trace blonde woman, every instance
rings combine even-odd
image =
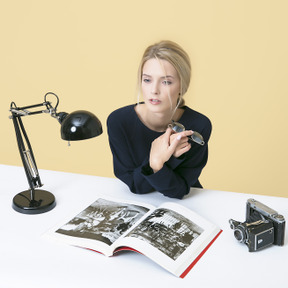
[[[145,51],[140,64],[138,74],[138,84],[140,93],[143,98],[143,102],[123,107],[112,112],[107,119],[107,123],[110,147],[112,152],[115,176],[127,184],[133,193],[142,194],[157,191],[166,196],[180,199],[189,193],[191,187],[203,188],[198,179],[208,159],[208,142],[212,129],[210,120],[202,114],[184,105],[183,97],[189,86],[191,75],[191,67],[188,55],[178,44],[170,41],[162,41],[148,47]],[[198,132],[203,136],[204,146],[188,140],[193,135],[193,130]],[[170,127],[174,120],[181,123],[187,129],[176,134]]]

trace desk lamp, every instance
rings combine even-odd
[[[61,139],[69,141],[69,146],[71,141],[87,139],[98,136],[102,133],[102,128],[101,123],[95,115],[87,111],[81,110],[69,114],[65,112],[57,113],[57,107],[59,103],[59,99],[57,95],[51,92],[45,94],[43,103],[21,107],[17,107],[13,101],[11,104],[10,109],[11,115],[9,118],[13,120],[18,146],[22,161],[29,185],[30,189],[17,194],[13,199],[12,208],[18,212],[26,214],[38,214],[50,211],[57,205],[53,194],[45,190],[35,189],[44,186],[41,182],[35,159],[32,148],[30,143],[21,118],[25,116],[47,113],[57,120],[61,125]],[[51,103],[52,102],[46,100],[49,95],[56,97],[57,102],[54,108]],[[44,110],[32,111],[27,110],[40,107]]]

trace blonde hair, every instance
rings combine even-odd
[[[138,73],[138,99],[139,99],[141,92],[142,73],[144,64],[149,60],[154,58],[168,61],[175,69],[177,71],[180,81],[180,93],[177,107],[184,106],[183,96],[187,91],[189,87],[191,76],[191,66],[190,59],[187,53],[183,49],[183,48],[176,43],[171,41],[165,40],[166,41],[161,41],[146,48],[139,66]]]

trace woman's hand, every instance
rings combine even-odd
[[[169,127],[164,134],[154,140],[151,145],[149,163],[154,172],[159,171],[163,167],[164,163],[168,161],[173,154],[177,158],[189,150],[191,146],[188,142],[187,136],[192,134],[192,131],[184,131],[180,133],[174,133],[173,135],[173,130]]]
[[[171,134],[170,139],[170,143],[174,141],[174,139],[181,135],[181,138],[173,154],[174,157],[177,158],[179,157],[190,150],[191,146],[191,145],[188,141],[188,137],[186,136],[190,136],[194,133],[190,130],[184,131],[180,133],[175,133]]]

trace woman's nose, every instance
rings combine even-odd
[[[158,95],[160,91],[159,89],[159,85],[156,83],[155,82],[152,86],[151,93],[155,95]]]

